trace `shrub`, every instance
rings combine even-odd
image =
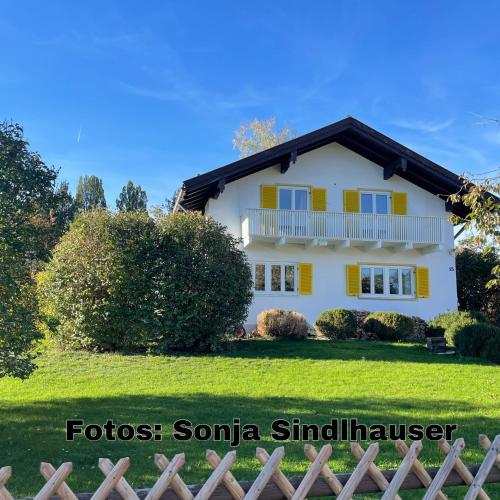
[[[444,328],[445,332],[445,337],[448,344],[455,345],[454,339],[458,330],[464,326],[486,321],[485,317],[481,312],[467,311],[452,311],[443,313],[437,316],[429,323],[429,327],[434,328]]]
[[[306,337],[308,333],[308,325],[304,316],[298,312],[292,311],[287,311],[279,309],[270,309],[259,314],[257,318],[257,330],[260,335],[273,338],[287,338],[302,339]]]
[[[493,278],[492,269],[496,266],[500,264],[500,258],[498,253],[494,251],[487,251],[462,247],[458,247],[456,254],[457,289],[459,309],[468,311],[479,310],[485,313],[490,321],[494,323],[500,323],[500,288],[498,285],[487,288],[485,284]]]
[[[463,326],[457,330],[455,337],[455,347],[460,354],[467,356],[483,357],[487,359],[493,360],[498,354],[500,343],[500,328],[488,323],[483,323],[480,322]]]
[[[319,315],[315,323],[315,325],[320,334],[331,339],[344,339],[355,336],[357,324],[356,317],[353,312],[345,309],[338,308],[324,311]]]
[[[486,340],[480,353],[481,357],[490,361],[497,364],[500,364],[500,331],[497,327],[496,333],[488,338]]]
[[[395,312],[374,312],[367,316],[364,323],[364,327],[367,332],[373,333],[382,340],[396,341],[411,336],[414,330],[414,321],[411,317]]]
[[[159,322],[158,346],[160,350],[181,350],[212,351],[220,349],[222,342],[244,322],[252,297],[252,282],[251,273],[245,253],[239,249],[239,240],[228,233],[225,227],[212,219],[193,212],[159,215],[157,220],[158,234],[158,252],[157,273],[155,277],[155,287],[159,297],[156,306]]]
[[[123,213],[113,214],[104,210],[96,210],[86,213],[81,213],[71,225],[54,250],[52,259],[38,277],[38,287],[40,306],[44,319],[45,327],[62,347],[81,348],[95,350],[128,350],[146,347],[151,344],[154,333],[154,294],[152,289],[154,253],[154,221],[145,213]]]

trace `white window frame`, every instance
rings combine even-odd
[[[392,197],[392,192],[378,191],[360,190],[360,212],[363,213],[365,212],[361,212],[362,208],[362,204],[361,197],[363,194],[372,195],[372,210],[371,214],[376,215],[388,215],[392,214],[392,205],[391,201]],[[388,209],[387,214],[378,214],[376,211],[376,195],[385,195],[387,198],[387,205]]]
[[[272,262],[256,261],[251,263],[252,272],[253,292],[256,295],[276,295],[291,296],[298,295],[298,264],[293,262]],[[255,290],[255,271],[256,265],[265,265],[265,290]],[[276,265],[281,266],[281,291],[272,291],[271,289],[272,283],[271,278],[272,280],[271,266]],[[285,291],[285,266],[293,266],[294,270],[294,291]]]
[[[283,190],[292,190],[292,209],[282,209],[283,210],[291,210],[295,211],[295,191],[306,191],[307,202],[307,206],[305,210],[310,211],[310,188],[307,186],[291,186],[283,185],[278,187],[278,209],[281,209],[280,202],[280,192]]]
[[[416,298],[415,282],[416,266],[411,265],[363,264],[360,267],[360,293],[359,297],[364,298],[382,299],[405,300]],[[375,294],[374,291],[375,283],[374,274],[376,268],[381,268],[383,271],[383,278],[384,294]],[[398,274],[399,294],[390,294],[389,271],[391,269],[398,269]],[[411,270],[411,294],[403,294],[402,277],[402,270]],[[370,293],[362,293],[362,279],[363,269],[370,269]]]

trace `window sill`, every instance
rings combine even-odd
[[[405,300],[407,301],[416,300],[416,296],[412,295],[413,296],[397,296],[379,295],[375,295],[362,294],[358,295],[359,300],[360,299],[379,300],[387,300],[400,301]]]
[[[273,292],[257,291],[253,291],[254,295],[259,296],[282,296],[289,297],[298,296],[298,292]]]

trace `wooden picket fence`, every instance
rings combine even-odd
[[[486,500],[490,498],[482,487],[486,483],[500,483],[500,434],[491,443],[487,436],[481,435],[479,441],[486,453],[484,460],[480,465],[467,466],[459,459],[465,444],[461,437],[451,445],[445,440],[440,440],[437,445],[446,455],[441,467],[425,468],[417,458],[423,446],[421,441],[415,441],[408,447],[401,439],[395,442],[396,449],[403,458],[398,470],[382,471],[373,463],[380,449],[377,443],[372,444],[365,450],[357,443],[351,444],[351,451],[359,462],[351,474],[335,474],[327,464],[332,452],[332,446],[328,444],[317,451],[313,445],[305,444],[305,455],[313,463],[304,476],[299,478],[287,478],[279,467],[285,453],[283,447],[276,448],[270,456],[263,448],[257,448],[256,457],[263,467],[255,481],[237,481],[230,470],[236,460],[236,451],[229,452],[221,459],[215,451],[208,450],[205,458],[214,471],[204,484],[187,486],[178,474],[185,462],[185,453],[176,454],[170,462],[163,454],[155,454],[155,463],[162,473],[151,489],[134,490],[123,476],[131,463],[128,458],[121,458],[115,465],[108,459],[100,459],[98,465],[105,478],[95,492],[75,495],[65,481],[72,471],[72,464],[68,462],[62,464],[57,470],[49,463],[42,463],[39,470],[47,482],[33,500],[48,500],[56,495],[63,500],[103,500],[107,498],[130,500],[172,500],[178,498],[184,500],[230,500],[283,499],[300,500],[310,497],[334,496],[340,500],[352,499],[353,494],[383,492],[382,500],[396,499],[400,500],[399,491],[424,488],[423,500],[444,500],[448,497],[440,490],[445,486],[464,485],[469,486],[464,498],[470,500],[477,498]],[[14,500],[5,485],[12,474],[11,467],[1,467],[0,472],[0,500]]]

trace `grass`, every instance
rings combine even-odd
[[[11,465],[14,473],[7,486],[17,496],[34,495],[44,482],[37,470],[40,461],[48,461],[57,467],[62,461],[72,461],[75,467],[67,483],[77,492],[92,492],[103,476],[96,466],[98,457],[108,457],[114,460],[129,455],[133,463],[125,476],[135,488],[151,486],[159,475],[152,461],[154,452],[161,452],[170,458],[177,452],[186,451],[187,461],[181,475],[188,483],[201,482],[210,474],[204,458],[204,449],[211,448],[223,454],[230,449],[228,443],[178,442],[172,438],[172,423],[186,417],[194,423],[230,422],[239,417],[243,423],[257,423],[261,428],[262,440],[258,445],[272,451],[278,444],[269,435],[270,423],[277,418],[300,418],[303,422],[324,424],[332,418],[353,417],[364,423],[456,423],[459,427],[454,437],[464,437],[466,442],[463,458],[466,463],[479,463],[484,456],[477,443],[478,434],[485,433],[491,437],[500,432],[500,368],[480,360],[431,355],[420,345],[354,341],[271,341],[251,340],[237,343],[231,352],[218,355],[190,356],[150,356],[48,351],[40,357],[38,371],[27,381],[0,379],[0,465]],[[102,423],[111,418],[116,423],[159,423],[163,425],[163,441],[88,441],[80,436],[72,442],[65,441],[65,421],[69,418],[82,418],[87,422]],[[257,442],[241,444],[233,470],[237,479],[253,479],[260,469],[254,455]],[[287,442],[283,471],[289,475],[302,475],[307,464],[303,454],[303,442]],[[349,452],[347,443],[333,443],[334,451],[330,464],[335,471],[351,471],[356,463]],[[382,443],[376,463],[382,468],[396,468],[401,461],[390,443]],[[435,443],[425,441],[421,460],[428,466],[441,464],[442,459]],[[491,496],[500,495],[500,488],[487,486]],[[463,495],[463,490],[449,490],[452,499]]]

